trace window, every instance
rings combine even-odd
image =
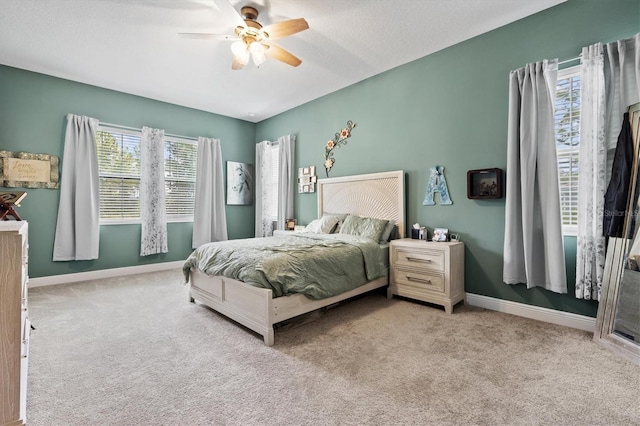
[[[256,172],[257,183],[259,186],[259,197],[256,198],[256,211],[256,236],[272,236],[273,230],[278,229],[278,200],[279,158],[280,148],[278,142],[263,141],[257,144],[256,151],[257,155]]]
[[[140,214],[140,147],[141,131],[121,129],[99,126],[96,137],[98,157],[100,200],[100,215],[101,223],[124,223],[139,222]],[[193,221],[197,147],[196,142],[176,137],[165,136],[165,147],[164,152],[166,211],[167,221]]]
[[[279,172],[279,143],[271,143],[268,148],[267,154],[270,158],[268,163],[270,168],[269,172],[269,178],[267,187],[265,191],[268,197],[268,201],[264,203],[265,209],[265,214],[269,216],[272,221],[277,221],[278,215],[278,194]]]
[[[196,142],[174,137],[165,136],[165,188],[166,200],[165,198],[167,219],[174,221],[193,221],[195,193],[197,147]]]
[[[578,211],[578,160],[580,136],[580,106],[581,94],[579,65],[559,71],[558,75],[555,111],[555,129],[559,176],[560,192],[560,201],[564,235],[576,235],[577,231]]]

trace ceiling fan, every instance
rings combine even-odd
[[[310,28],[307,22],[304,18],[291,19],[275,23],[264,27],[257,21],[258,10],[251,6],[243,6],[238,16],[234,8],[234,12],[237,17],[237,25],[234,31],[235,35],[230,35],[203,33],[179,33],[181,37],[204,39],[220,39],[234,41],[231,46],[233,55],[232,70],[240,70],[252,59],[257,66],[265,62],[267,56],[295,67],[301,64],[302,60],[276,44],[271,40],[277,40]]]

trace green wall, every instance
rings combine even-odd
[[[255,124],[118,92],[4,66],[0,66],[0,150],[21,151],[59,155],[64,168],[63,148],[67,113],[94,117],[104,122],[140,128],[144,126],[163,128],[167,133],[194,137],[203,136],[220,138],[224,160],[253,162],[255,154]],[[30,252],[29,273],[31,277],[38,277],[170,261],[184,260],[191,252],[192,223],[168,223],[168,253],[143,257],[139,256],[140,244],[140,225],[110,225],[101,227],[99,259],[90,261],[52,262],[52,256],[59,195],[59,190],[43,189],[28,189],[28,194],[18,211],[22,218],[30,222]],[[253,237],[254,210],[252,206],[226,206],[229,238]]]
[[[350,119],[357,123],[348,144],[335,151],[336,162],[330,177],[390,170],[404,170],[406,175],[407,224],[419,223],[428,227],[445,227],[459,234],[466,245],[465,258],[465,286],[467,292],[596,317],[597,303],[574,299],[576,241],[573,237],[565,237],[569,294],[561,295],[540,289],[527,290],[525,285],[510,286],[502,283],[503,248],[505,209],[505,200],[479,201],[466,199],[466,174],[467,170],[498,167],[506,170],[506,144],[509,72],[531,62],[547,58],[570,58],[578,56],[583,46],[630,37],[640,30],[640,0],[585,1],[571,1],[368,79],[259,123],[256,132],[257,140],[272,139],[282,134],[297,134],[296,161],[298,166],[316,165],[320,177],[324,177],[323,156],[325,143]],[[453,205],[422,206],[429,169],[436,164],[443,165]],[[299,223],[307,223],[316,216],[316,196],[308,194],[295,194],[296,213]]]

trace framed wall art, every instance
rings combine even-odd
[[[0,186],[9,187],[59,189],[59,157],[54,155],[23,152],[0,151]]]
[[[253,205],[253,165],[241,162],[227,161],[227,205]]]
[[[315,166],[310,166],[308,167],[302,167],[298,169],[298,187],[299,193],[315,193],[315,186],[317,181],[316,170]]]
[[[497,199],[502,198],[502,169],[498,168],[492,168],[486,169],[469,170],[467,173],[467,197],[470,199]]]

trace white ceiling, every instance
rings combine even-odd
[[[257,122],[362,80],[558,4],[563,0],[205,0],[0,0],[0,63],[11,66],[249,121]],[[270,58],[258,68],[250,62],[243,70],[231,71],[230,41],[186,39],[178,36],[178,32],[201,32],[233,34],[235,13],[244,5],[253,5],[259,12],[258,21],[265,25],[287,19],[303,17],[309,22],[310,29],[278,41],[279,45],[304,61],[297,69]]]

